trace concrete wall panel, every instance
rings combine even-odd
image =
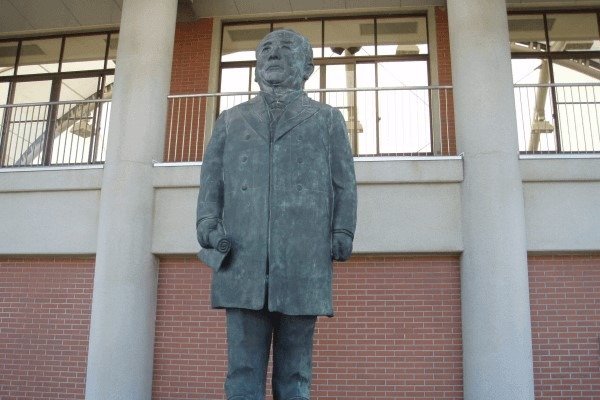
[[[528,251],[595,251],[600,250],[600,231],[598,223],[600,219],[600,182],[530,182],[524,184]]]
[[[2,224],[0,231],[0,254],[46,255],[57,254],[95,254],[100,190],[68,190],[66,191],[32,192],[13,192],[0,194],[0,220]]]
[[[404,160],[373,162],[356,162],[356,171],[359,184],[359,200],[358,221],[354,250],[361,253],[380,252],[459,252],[462,248],[460,233],[460,215],[459,183],[462,178],[461,159],[455,158],[436,161],[428,160]],[[157,254],[185,254],[196,253],[199,249],[195,234],[195,209],[200,169],[200,165],[168,166],[155,167],[154,181],[155,189],[155,208],[153,238],[153,251]]]

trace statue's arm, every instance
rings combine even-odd
[[[205,152],[201,168],[200,187],[197,204],[197,218],[196,222],[197,238],[200,245],[204,248],[212,248],[209,237],[212,232],[224,233],[221,221],[222,217],[224,180],[223,179],[223,154],[225,145],[226,133],[225,113],[222,113],[216,121],[211,138]]]
[[[332,121],[330,129],[331,149],[331,161],[332,183],[334,198],[334,202],[332,226],[332,251],[334,259],[344,261],[350,257],[356,224],[357,194],[353,157],[347,133],[346,125],[340,110],[332,109]]]

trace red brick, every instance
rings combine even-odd
[[[85,383],[91,303],[91,295],[93,284],[94,260],[90,258],[32,257],[33,258],[0,258],[0,399],[83,399]]]
[[[195,94],[208,93],[208,75],[211,51],[213,19],[201,19],[197,21],[177,24],[175,33],[170,94]],[[168,162],[185,161],[200,161],[202,156],[206,107],[205,98],[172,99],[169,102],[166,130],[164,160]]]
[[[458,257],[430,255],[415,256],[383,255],[379,256],[355,256],[348,262],[335,265],[334,301],[336,305],[336,317],[319,319],[315,338],[313,395],[315,399],[377,400],[422,398],[429,399],[462,399],[462,356],[460,308],[460,285]],[[226,349],[224,312],[210,309],[209,296],[210,270],[192,258],[166,258],[161,260],[159,274],[153,399],[181,399],[188,398],[221,399],[226,368]],[[408,310],[416,308],[420,309],[413,317]]]
[[[579,255],[571,254],[555,255],[537,255],[529,257],[529,269],[534,368],[536,398],[546,400],[569,399],[598,399],[600,392],[600,359],[599,355],[600,309],[600,254]]]

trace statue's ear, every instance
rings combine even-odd
[[[312,64],[306,64],[304,70],[304,75],[303,77],[305,81],[309,79],[314,70],[314,64],[310,63]]]

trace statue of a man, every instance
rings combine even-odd
[[[313,71],[312,49],[306,38],[291,30],[277,30],[264,37],[256,49],[256,78],[261,90],[258,96],[222,113],[217,120],[203,160],[197,211],[197,237],[203,249],[199,256],[214,269],[211,300],[213,308],[225,308],[227,317],[228,367],[225,389],[228,400],[264,400],[266,372],[270,347],[273,342],[273,394],[275,400],[310,399],[313,332],[317,315],[332,316],[332,260],[345,261],[351,255],[356,219],[356,187],[353,160],[343,116],[338,109],[309,99],[302,88]]]

